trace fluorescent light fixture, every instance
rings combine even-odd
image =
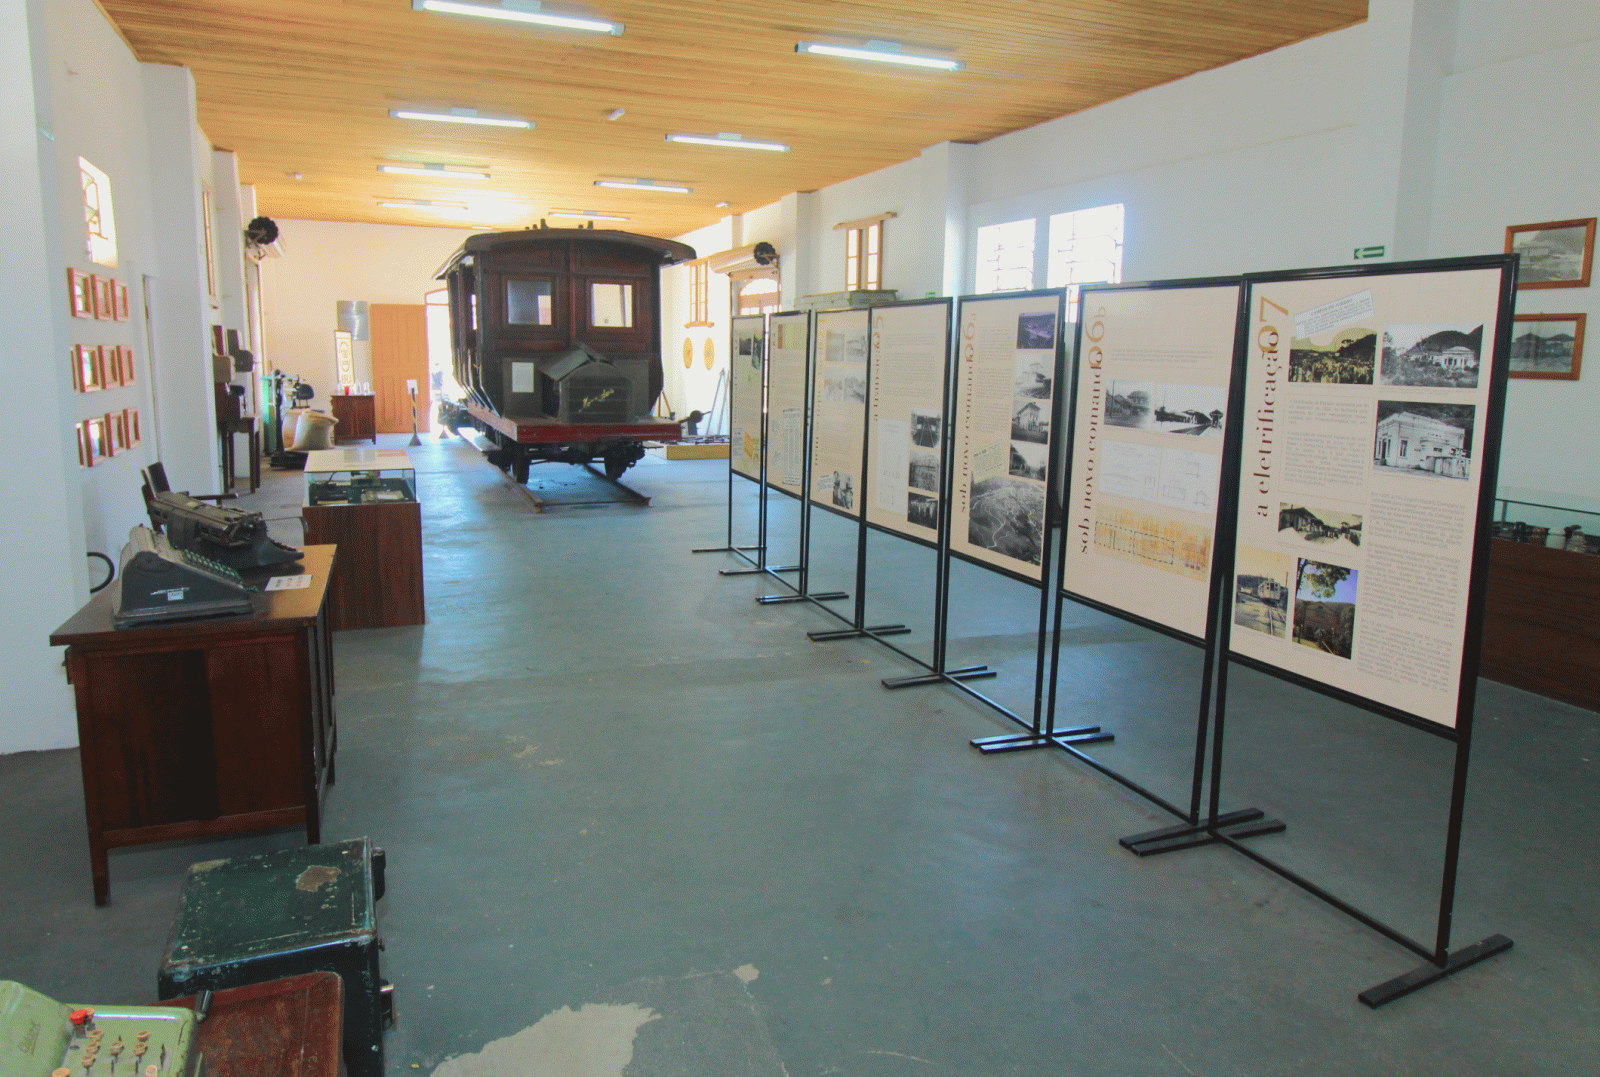
[[[598,187],[653,191],[669,193],[692,193],[692,188],[685,186],[673,184],[669,184],[647,179],[623,180],[606,179],[594,181],[594,185]]]
[[[411,209],[448,214],[458,214],[465,213],[468,208],[467,204],[455,202],[445,202],[429,200],[387,200],[376,203],[381,208],[392,208]]]
[[[435,112],[399,109],[389,109],[389,114],[392,118],[412,120],[422,120],[526,129],[536,126],[530,121],[521,119],[480,116],[475,109],[453,108],[446,112]]]
[[[721,132],[714,136],[709,136],[677,133],[665,135],[665,140],[670,142],[701,145],[734,147],[755,150],[787,152],[790,147],[782,143],[746,140],[738,133]]]
[[[490,179],[491,175],[483,171],[447,168],[446,166],[433,164],[413,165],[386,164],[378,166],[378,171],[390,174],[412,175],[439,178]]]
[[[498,4],[469,3],[458,0],[413,0],[413,9],[580,30],[621,35],[625,29],[622,24],[603,20],[543,12],[540,0],[503,0]]]
[[[606,120],[614,122],[626,115],[626,109],[619,107],[608,113],[605,117]]]
[[[873,41],[866,47],[849,47],[810,42],[798,42],[795,47],[795,52],[833,56],[952,71],[963,70],[964,62],[945,58],[918,55],[901,52],[898,43]]]
[[[622,222],[630,221],[629,217],[589,211],[551,210],[545,216],[552,218],[578,219]]]
[[[714,208],[726,208],[731,204],[727,201],[720,201],[714,204]]]

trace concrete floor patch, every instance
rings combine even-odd
[[[538,1022],[514,1035],[490,1042],[479,1052],[450,1058],[433,1070],[433,1077],[621,1077],[633,1059],[635,1038],[640,1028],[660,1018],[656,1011],[634,1004],[617,1005],[589,1003],[575,1010],[566,1006],[547,1015]]]

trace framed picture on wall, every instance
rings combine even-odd
[[[129,409],[130,421],[130,435],[132,444],[137,445],[141,442],[140,419],[138,409]]]
[[[120,281],[112,280],[112,297],[113,319],[117,321],[128,321],[130,314],[128,285]]]
[[[1517,289],[1567,288],[1589,286],[1596,233],[1596,217],[1510,226],[1506,230],[1505,252],[1521,255]]]
[[[107,385],[121,385],[123,376],[122,371],[122,357],[123,349],[119,346],[110,346],[105,349],[107,364]]]
[[[111,457],[115,452],[111,442],[109,415],[86,420],[91,458],[95,460]]]
[[[112,424],[113,440],[117,452],[124,451],[131,447],[131,443],[129,439],[128,412],[125,408],[121,413],[111,414],[108,418]]]
[[[72,350],[74,388],[80,392],[93,392],[105,388],[103,359],[99,348],[82,345],[76,345]]]
[[[1515,314],[1510,358],[1509,377],[1516,378],[1563,380],[1579,380],[1586,319],[1585,313],[1537,314]]]
[[[121,384],[126,386],[135,384],[135,365],[134,352],[131,346],[123,346],[122,379]]]
[[[94,318],[94,293],[91,275],[69,268],[68,270],[70,306],[72,316],[79,318]]]
[[[80,467],[88,467],[92,462],[88,449],[86,434],[86,423],[80,422],[73,425],[74,438],[77,446],[77,450]]]
[[[93,274],[91,278],[94,301],[94,317],[98,320],[112,320],[114,315],[112,296],[112,279]]]

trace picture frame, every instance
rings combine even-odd
[[[125,451],[130,448],[127,410],[125,408],[122,412],[107,416],[112,428],[112,437],[115,449],[119,452]]]
[[[1579,381],[1586,321],[1585,313],[1531,313],[1514,315],[1514,322],[1508,376],[1512,378]]]
[[[120,416],[129,448],[136,446],[141,442],[139,423],[139,414],[136,408],[125,408]]]
[[[73,425],[74,438],[76,442],[80,467],[91,467],[93,463],[92,448],[88,439],[87,423],[81,421]]]
[[[109,414],[86,420],[91,458],[95,460],[113,457],[115,451],[111,443],[110,430],[110,418]]]
[[[68,267],[69,297],[69,308],[74,318],[94,318],[94,289],[91,275]]]
[[[130,316],[129,293],[128,286],[123,282],[116,280],[112,280],[113,300],[113,321],[128,321]]]
[[[121,346],[110,346],[105,349],[107,360],[107,385],[119,385],[123,385],[123,350]]]
[[[120,385],[127,386],[135,384],[135,365],[134,352],[132,346],[121,346],[122,357]]]
[[[84,393],[95,392],[105,388],[105,370],[102,349],[85,345],[75,345],[71,351],[73,370],[73,386],[79,392]]]
[[[99,320],[113,320],[114,312],[112,294],[112,279],[91,274],[94,308],[94,319]]]
[[[1521,254],[1517,286],[1518,290],[1589,287],[1596,235],[1596,217],[1507,226],[1504,252]]]

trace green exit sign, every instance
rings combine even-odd
[[[1353,256],[1356,260],[1379,258],[1385,256],[1386,248],[1384,245],[1377,245],[1364,247],[1354,249]]]

